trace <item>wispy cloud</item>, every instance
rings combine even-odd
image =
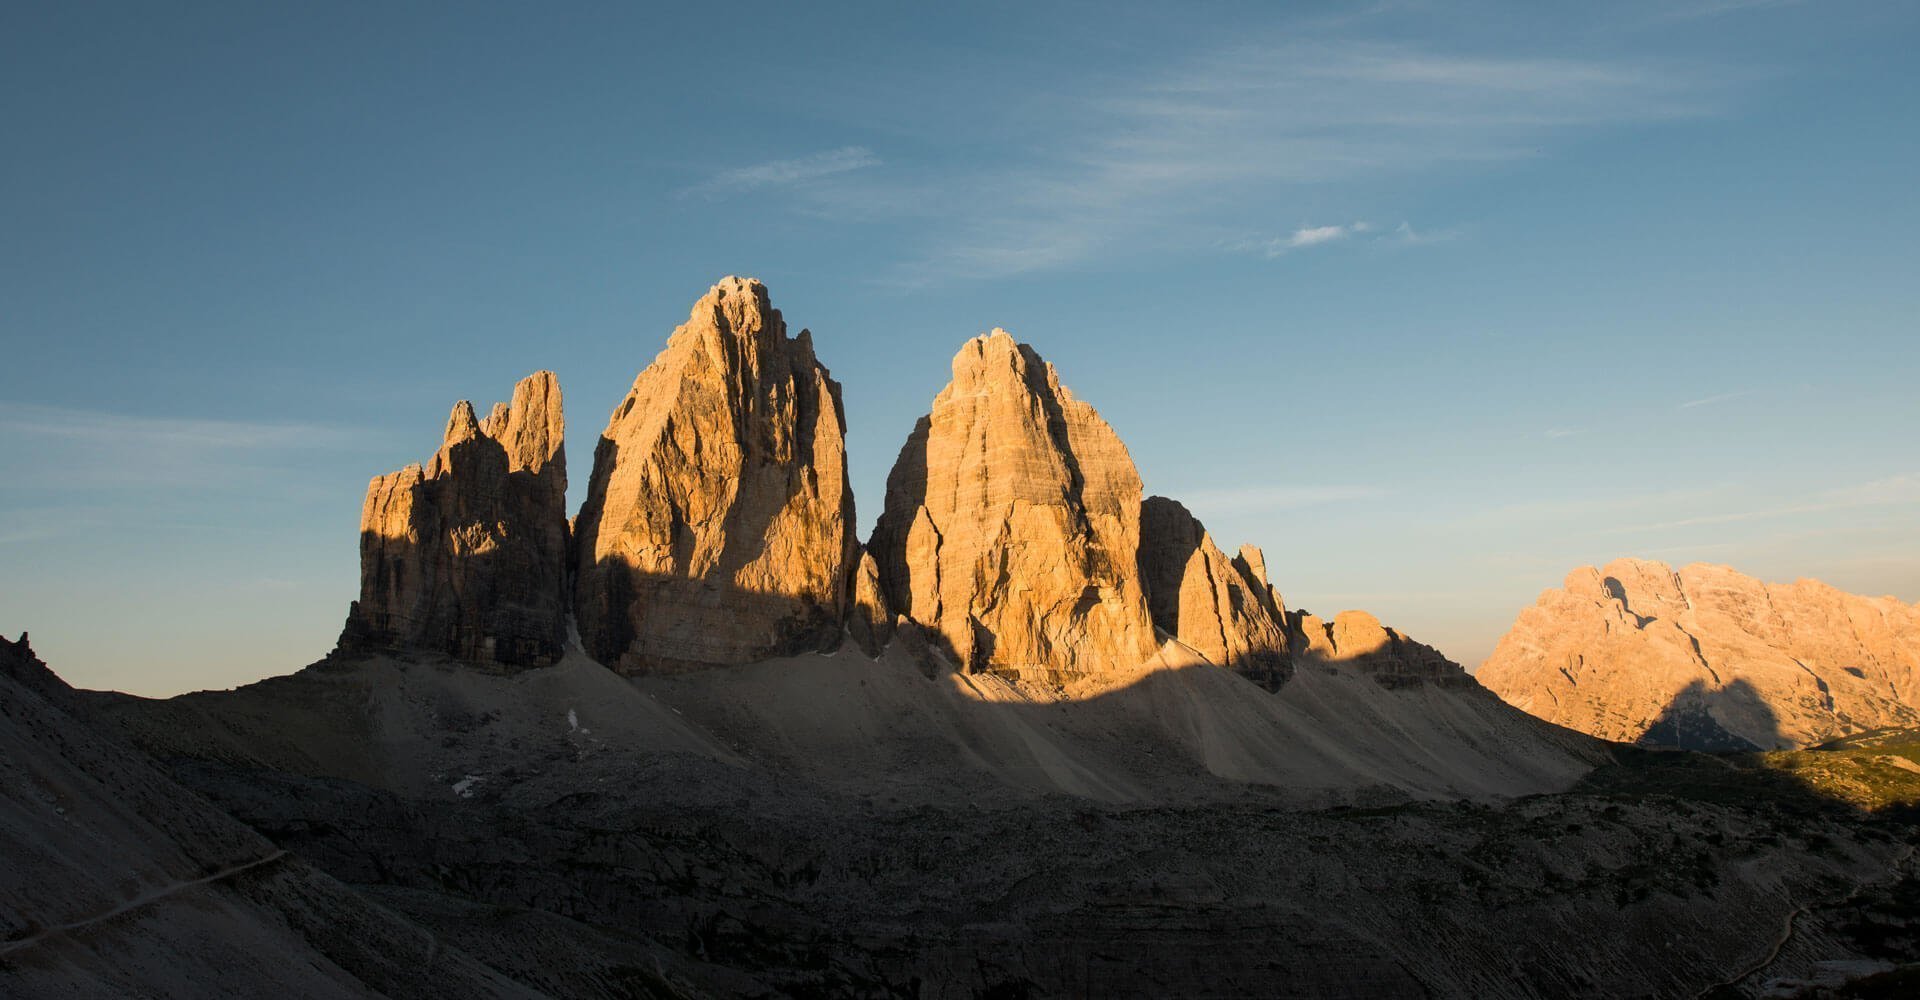
[[[96,530],[109,522],[109,516],[96,508],[75,506],[71,507],[39,507],[0,509],[0,545],[18,544],[65,536],[85,531]]]
[[[1709,406],[1741,398],[1752,394],[1755,391],[1750,389],[1713,395],[1688,401],[1681,403],[1679,408],[1686,409]]]
[[[1416,230],[1409,222],[1403,221],[1393,231],[1390,241],[1400,245],[1413,246],[1447,242],[1460,238],[1460,231],[1456,229],[1430,230]]]
[[[153,416],[0,401],[0,460],[24,472],[0,480],[0,488],[47,488],[212,485],[238,468],[320,450],[348,448],[363,442],[367,436],[355,429],[305,422],[241,421]]]
[[[330,447],[351,444],[358,434],[339,427],[307,423],[240,421],[161,417],[0,401],[0,432],[15,435],[108,443],[131,448],[162,449],[236,450],[287,447]]]
[[[1685,528],[1701,527],[1870,507],[1920,504],[1920,474],[1905,474],[1819,491],[1797,502],[1731,511],[1724,511],[1659,522],[1624,526],[1608,532],[1616,534],[1639,533]]]
[[[682,191],[681,196],[698,195],[717,196],[772,187],[788,186],[881,165],[881,160],[866,147],[847,146],[802,157],[769,161],[748,166],[723,170],[701,183]]]
[[[1274,512],[1331,504],[1377,499],[1388,495],[1389,491],[1379,487],[1359,485],[1271,485],[1191,491],[1177,498],[1190,508],[1209,515],[1217,515]]]
[[[1690,0],[1690,2],[1676,2],[1663,5],[1661,16],[1667,20],[1681,20],[1705,18],[1759,10],[1797,6],[1805,0]]]
[[[1276,254],[1354,238],[1351,223],[1312,224],[1263,241],[1232,237],[1249,212],[1290,212],[1311,187],[1378,175],[1462,168],[1540,156],[1555,137],[1600,127],[1701,115],[1712,109],[1719,82],[1699,64],[1684,69],[1625,59],[1514,58],[1441,51],[1409,44],[1296,38],[1220,49],[1163,70],[1128,88],[1061,98],[1054,114],[1061,126],[1035,139],[1018,155],[938,178],[916,178],[917,197],[846,180],[821,185],[818,198],[859,212],[875,201],[916,213],[927,243],[904,263],[901,284],[995,277],[1065,267],[1099,256],[1240,245]],[[1404,224],[1376,238],[1412,245],[1451,237]]]
[[[1285,236],[1262,240],[1238,241],[1231,245],[1240,248],[1256,249],[1269,257],[1279,257],[1297,250],[1341,242],[1360,240],[1371,246],[1414,246],[1443,242],[1455,238],[1457,231],[1417,231],[1405,220],[1392,229],[1384,232],[1372,222],[1362,220],[1347,224],[1303,226]]]
[[[1287,241],[1286,246],[1293,248],[1313,246],[1346,238],[1353,230],[1346,226],[1332,225],[1297,229]]]

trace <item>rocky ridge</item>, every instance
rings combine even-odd
[[[1147,498],[1142,507],[1142,542],[1139,552],[1140,573],[1147,592],[1154,625],[1217,665],[1226,666],[1275,691],[1292,673],[1285,613],[1265,576],[1264,558],[1257,548],[1244,546],[1239,557],[1229,560],[1195,517],[1179,502],[1158,496]]]
[[[1516,707],[1555,723],[1608,739],[1706,749],[1805,747],[1861,730],[1920,724],[1920,710],[1912,700],[1920,686],[1920,609],[1895,599],[1854,596],[1814,580],[1769,585],[1723,566],[1692,564],[1676,570],[1660,562],[1621,558],[1602,568],[1580,567],[1523,612],[1476,677]]]
[[[565,579],[568,541],[562,396],[554,373],[541,371],[516,384],[511,403],[497,403],[483,422],[464,399],[452,408],[441,446],[424,467],[415,464],[371,480],[361,516],[361,587],[339,642],[343,652],[417,648],[476,662],[522,667],[546,665],[560,657],[566,637]]]
[[[808,330],[792,337],[761,282],[727,277],[701,298],[612,414],[600,438],[585,503],[568,525],[560,387],[549,371],[531,376],[482,420],[465,401],[454,407],[441,447],[429,462],[372,480],[362,518],[362,591],[339,642],[342,654],[421,651],[513,669],[551,664],[564,654],[570,616],[589,655],[623,674],[671,673],[829,651],[849,640],[870,658],[904,638],[924,671],[992,672],[1053,682],[1075,677],[1123,677],[1153,659],[1165,637],[1274,691],[1300,662],[1359,669],[1375,678],[1458,675],[1458,668],[1364,616],[1373,631],[1333,651],[1335,625],[1288,613],[1255,546],[1228,558],[1188,510],[1166,497],[1142,498],[1141,478],[1117,433],[1031,348],[999,329],[968,341],[952,360],[952,378],[907,439],[889,476],[886,504],[869,545],[855,539],[840,388],[816,357]]]

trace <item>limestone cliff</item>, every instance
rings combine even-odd
[[[871,543],[883,593],[890,606],[927,628],[936,647],[965,670],[1078,674],[1134,666],[1152,655],[1157,645],[1136,565],[1140,536],[1141,480],[1124,446],[1108,424],[1064,387],[1053,367],[1001,330],[969,340],[952,361],[952,378],[911,434],[889,476],[885,507]]]
[[[1659,562],[1621,558],[1601,569],[1582,567],[1524,611],[1476,676],[1509,702],[1539,717],[1607,739],[1709,749],[1802,746],[1868,728],[1920,725],[1914,694],[1920,683],[1920,609],[1894,599],[1855,596],[1810,579],[1787,585],[1763,583],[1723,566],[1693,564],[1676,571]]]
[[[565,578],[567,547],[562,399],[555,375],[542,371],[517,383],[511,404],[497,404],[483,423],[466,400],[453,407],[441,446],[425,467],[414,465],[371,480],[361,516],[361,589],[339,641],[343,652],[400,649],[432,651],[471,661],[524,667],[550,663],[561,655],[565,640]]]
[[[809,331],[792,338],[762,284],[750,279],[726,278],[704,295],[612,415],[598,445],[588,494],[575,524],[577,572],[575,609],[583,645],[599,661],[627,673],[682,670],[753,661],[835,646],[841,637],[856,548],[853,498],[847,482],[840,387],[815,357]]]
[[[1292,672],[1283,617],[1265,577],[1264,561],[1258,549],[1243,547],[1241,557],[1230,561],[1185,506],[1164,497],[1150,497],[1142,505],[1138,563],[1154,625],[1216,664],[1232,669],[1275,691]]]

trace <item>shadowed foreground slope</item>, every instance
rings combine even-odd
[[[0,875],[0,994],[16,997],[93,996],[201,997],[215,995],[361,997],[373,992],[420,997],[529,996],[534,994],[322,874],[172,781],[140,754],[94,732],[67,687],[34,658],[24,638],[0,644]]]
[[[989,675],[924,674],[897,651],[876,661],[849,651],[666,677],[623,679],[576,653],[552,668],[497,675],[441,659],[334,661],[249,688],[155,702],[95,694],[96,705],[190,784],[278,843],[521,981],[563,995],[618,997],[669,989],[719,995],[884,996],[1690,996],[1766,958],[1789,914],[1888,877],[1904,832],[1820,800],[1775,796],[1751,782],[1727,796],[1637,782],[1638,762],[1612,763],[1572,791],[1507,800],[1432,801],[1481,772],[1479,787],[1561,789],[1606,755],[1500,705],[1483,691],[1306,666],[1275,695],[1221,667],[1164,665],[1101,693],[1023,687]],[[1831,936],[1787,942],[1778,963],[1868,954]]]

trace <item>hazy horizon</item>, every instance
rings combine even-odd
[[[559,21],[529,10],[149,10],[76,5],[9,13],[0,52],[13,155],[1,161],[6,355],[0,379],[0,632],[29,631],[46,662],[75,684],[161,695],[294,671],[328,651],[358,587],[357,519],[368,478],[429,457],[456,399],[486,407],[534,369],[557,371],[567,401],[570,502],[577,508],[605,417],[708,285],[729,273],[758,277],[844,387],[851,471],[863,536],[879,512],[888,467],[966,338],[998,325],[1037,349],[1126,442],[1151,494],[1186,503],[1224,549],[1259,544],[1286,603],[1322,614],[1360,607],[1473,669],[1521,610],[1573,568],[1623,556],[1722,563],[1771,582],[1813,576],[1848,591],[1920,601],[1920,419],[1915,105],[1920,11],[1907,5],[1721,1],[1543,12],[1528,5],[1213,7],[1214,15],[1083,5],[921,13],[756,9],[725,21],[612,8]]]

